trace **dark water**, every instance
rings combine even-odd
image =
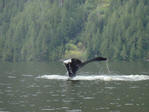
[[[108,62],[109,71],[104,61],[100,63],[93,63],[88,65],[79,71],[77,77],[69,81],[64,67],[61,63],[1,63],[0,66],[0,112],[149,112],[149,62]]]

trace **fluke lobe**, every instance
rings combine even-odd
[[[76,75],[76,71],[77,73],[78,69],[91,62],[96,61],[103,61],[107,60],[107,58],[101,57],[98,57],[91,59],[84,62],[81,61],[81,60],[74,58],[69,59],[64,61],[63,62],[66,68],[67,72],[70,78],[71,77],[75,77]]]

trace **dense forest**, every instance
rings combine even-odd
[[[90,58],[97,56],[102,56],[110,58],[108,59],[127,60],[145,59],[149,58],[149,0],[0,0],[0,61],[9,61],[13,62],[20,61],[51,61],[58,60],[71,57],[78,57],[83,59]]]

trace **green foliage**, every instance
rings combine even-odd
[[[64,57],[67,58],[76,58],[85,59],[86,57],[86,50],[81,42],[75,43],[77,42],[71,41],[69,43],[65,45],[65,53]]]
[[[104,56],[110,59],[128,60],[149,58],[149,4],[148,0],[85,0],[10,0],[8,3],[8,0],[0,0],[0,60],[3,61],[49,61],[58,60],[64,58],[76,57],[85,59],[97,56]]]
[[[109,58],[110,59],[116,58],[117,59],[123,60],[142,59],[149,57],[147,53],[149,49],[146,47],[149,46],[145,43],[149,43],[148,38],[149,40],[149,37],[147,29],[147,25],[149,22],[148,16],[149,6],[148,7],[149,2],[145,0],[141,1],[137,0],[133,1],[129,0],[123,1],[125,0],[120,0],[114,1],[116,0],[111,0],[110,4],[106,5],[107,6],[103,8],[104,5],[98,6],[92,10],[88,17],[89,20],[86,23],[84,34],[82,38],[82,40],[86,40],[88,41],[84,41],[88,50],[87,55],[88,57],[92,57],[96,55],[103,55]]]

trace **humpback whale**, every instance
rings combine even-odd
[[[67,72],[70,78],[71,77],[75,77],[76,75],[76,73],[79,69],[80,68],[89,63],[95,61],[103,61],[107,60],[107,58],[101,57],[98,57],[91,59],[84,62],[81,61],[81,60],[74,58],[69,59],[64,61],[63,62],[66,68]]]

